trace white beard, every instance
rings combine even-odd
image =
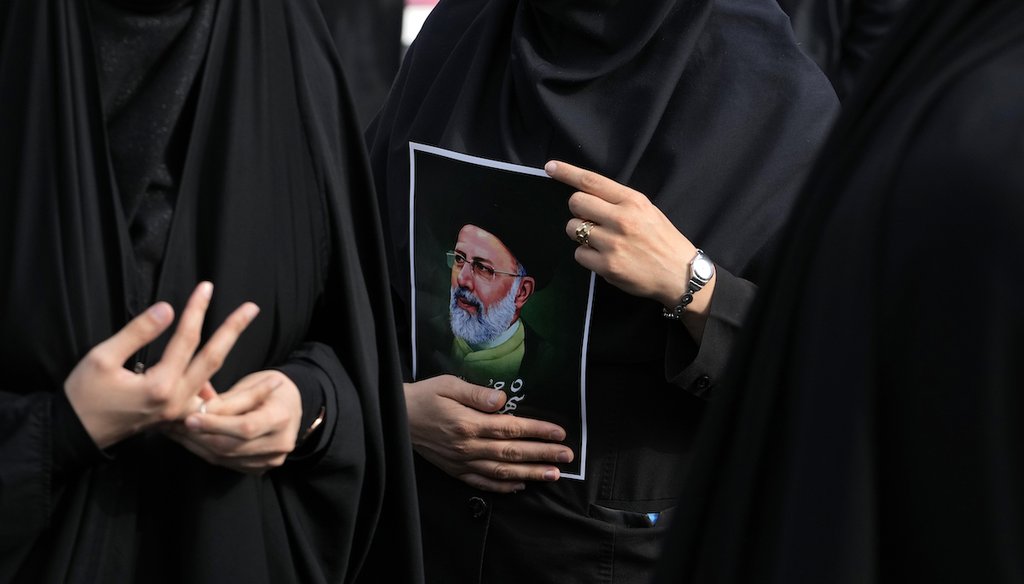
[[[450,317],[451,329],[454,335],[462,339],[471,346],[478,346],[483,345],[496,338],[506,331],[512,323],[516,313],[515,297],[522,277],[516,277],[507,295],[489,308],[485,308],[480,300],[471,292],[457,286],[451,287],[450,302]],[[477,309],[475,316],[459,306],[456,300],[457,297],[474,305]]]

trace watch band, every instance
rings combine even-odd
[[[663,308],[662,316],[671,320],[680,320],[682,315],[686,308],[693,301],[693,295],[702,289],[714,276],[715,268],[709,257],[702,250],[697,249],[695,255],[689,263],[689,278],[686,290],[677,305],[671,308]]]

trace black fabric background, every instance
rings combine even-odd
[[[859,77],[868,66],[874,53],[894,26],[898,24],[903,9],[908,4],[908,0],[779,0],[779,4],[791,18],[793,29],[804,51],[815,60],[829,77],[841,98],[845,99],[856,85]]]
[[[398,70],[402,57],[401,37],[404,0],[319,0],[329,27],[342,60],[358,118],[360,128],[364,128],[374,117],[383,103]]]
[[[1021,454],[1024,316],[1019,300],[1024,284],[1019,267],[1024,259],[1024,141],[1024,3],[1004,0],[916,2],[851,101],[794,215],[783,251],[738,359],[735,377],[718,396],[699,439],[698,452],[664,556],[663,582],[1017,582],[1022,577],[1024,458]]]

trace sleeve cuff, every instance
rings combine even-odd
[[[758,290],[753,283],[735,276],[720,266],[716,266],[717,280],[708,318],[699,347],[694,342],[684,327],[676,323],[668,323],[671,329],[668,335],[665,363],[665,374],[668,381],[699,397],[707,398],[724,373],[732,349]]]
[[[301,360],[290,362],[274,368],[288,377],[297,387],[300,394],[302,409],[302,414],[297,437],[297,446],[291,457],[298,458],[315,450],[315,435],[308,440],[302,440],[307,431],[326,404],[326,391],[324,385],[325,381],[323,372],[313,364]],[[325,416],[330,414],[326,411]]]
[[[98,447],[87,432],[63,391],[56,391],[51,399],[53,476],[57,480],[64,480],[69,476],[93,464],[112,459]]]

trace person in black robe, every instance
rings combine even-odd
[[[679,491],[679,478],[666,471],[686,462],[692,454],[692,438],[755,291],[759,259],[772,242],[838,105],[827,79],[797,47],[786,17],[774,1],[652,1],[640,8],[622,0],[492,0],[438,3],[407,54],[389,99],[367,134],[384,223],[399,329],[409,366],[412,289],[409,262],[410,141],[537,169],[553,158],[607,175],[633,187],[628,218],[653,227],[643,233],[664,238],[665,247],[652,251],[649,238],[625,238],[640,243],[622,279],[591,262],[617,233],[609,220],[592,227],[583,265],[597,269],[586,369],[586,451],[573,451],[558,442],[566,435],[560,426],[520,416],[493,416],[505,399],[450,375],[408,381],[406,394],[417,467],[428,581],[438,582],[635,582],[648,578]],[[696,294],[681,323],[663,318],[663,307],[679,302],[697,244],[719,268],[712,285]],[[583,481],[560,476],[557,462],[587,456]],[[573,213],[567,204],[552,236],[562,238]],[[655,274],[661,280],[636,287],[637,274]],[[666,264],[648,272],[653,257]]]
[[[411,459],[378,216],[362,140],[321,8],[315,2],[219,0],[9,0],[0,13],[0,304],[0,582],[161,582],[220,583],[417,582],[422,578]]]
[[[1024,272],[1024,3],[1014,0],[922,1],[911,4],[910,15],[851,99],[794,214],[780,256],[737,357],[738,368],[711,408],[670,539],[666,545],[660,582],[988,582],[1019,582],[1024,571],[1024,360]]]
[[[839,97],[845,99],[889,32],[896,26],[908,0],[778,0],[781,7],[790,17],[795,34],[803,49],[822,69],[831,80]]]
[[[361,128],[365,128],[372,120],[383,103],[401,63],[403,47],[401,37],[405,0],[319,0],[322,6],[342,61]]]

